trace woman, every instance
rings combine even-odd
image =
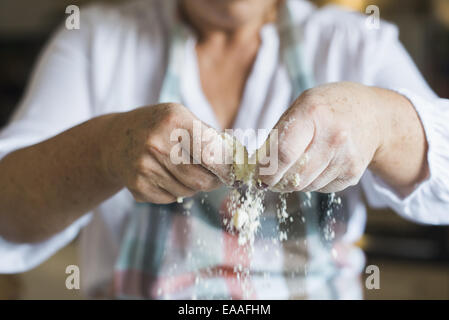
[[[359,276],[364,259],[351,245],[362,232],[366,213],[360,195],[362,189],[371,205],[391,207],[404,217],[423,223],[440,224],[449,223],[448,135],[448,101],[439,98],[430,90],[397,39],[397,29],[383,21],[378,31],[365,28],[365,17],[333,7],[318,10],[305,1],[247,0],[190,0],[170,1],[142,0],[115,7],[92,7],[81,11],[81,29],[76,31],[60,30],[47,47],[38,64],[26,94],[11,123],[1,132],[0,193],[0,272],[20,272],[34,267],[73,239],[84,225],[82,248],[84,264],[80,271],[84,290],[93,297],[202,298],[360,298]],[[270,232],[279,232],[274,226],[277,194],[268,192],[261,231],[251,256],[239,247],[235,236],[221,225],[226,212],[227,193],[219,178],[226,179],[230,166],[209,163],[175,164],[170,160],[171,132],[181,127],[191,133],[194,119],[219,131],[228,128],[253,129],[279,129],[278,168],[270,175],[260,175],[261,187],[283,191],[342,192],[343,206],[328,217],[320,213],[319,192],[308,207],[299,206],[305,195],[297,192],[287,199],[292,221],[279,227],[289,234],[287,241],[271,241]],[[178,197],[193,197],[196,201],[177,204]],[[243,282],[237,280],[242,268],[248,271]],[[290,177],[297,174],[300,179],[292,184]],[[134,200],[148,204],[136,206]]]

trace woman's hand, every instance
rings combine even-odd
[[[226,178],[230,176],[231,165],[219,164],[208,157],[207,146],[215,146],[219,136],[216,131],[206,126],[181,105],[173,104],[163,104],[136,109],[125,113],[106,114],[89,120],[40,143],[10,153],[0,161],[0,221],[0,236],[12,242],[36,242],[45,240],[62,230],[86,213],[90,211],[125,187],[129,189],[137,200],[158,203],[167,203],[176,201],[178,197],[188,196],[200,190],[210,190],[220,185],[219,176],[227,183]],[[190,164],[173,164],[170,154],[179,154],[180,149],[171,146],[180,144],[175,129],[187,133],[187,139],[182,139],[182,145],[189,149],[190,144],[203,147],[203,153],[196,159],[199,164],[194,164],[186,152]],[[199,137],[192,134],[194,124],[202,129]],[[33,166],[28,165],[33,158]],[[194,149],[193,156],[198,156]]]
[[[279,141],[278,154],[278,167],[274,175],[259,176],[264,185],[276,191],[315,191],[327,193],[340,191],[350,186],[357,184],[366,169],[369,167],[402,193],[407,193],[412,185],[422,179],[425,160],[426,142],[421,124],[413,107],[407,99],[397,93],[384,89],[369,87],[353,83],[334,83],[310,89],[303,93],[283,115],[276,126]]]
[[[221,176],[224,181],[229,174],[230,166],[216,164],[205,156],[197,158],[197,164],[193,163],[192,151],[194,145],[201,146],[202,150],[211,142],[218,137],[218,133],[201,122],[187,109],[183,106],[178,104],[161,104],[153,106],[145,107],[117,115],[108,131],[110,135],[108,139],[109,143],[104,154],[104,162],[111,179],[128,188],[138,202],[167,203],[175,202],[178,197],[188,197],[199,191],[209,191],[218,187],[222,184],[216,175]],[[188,134],[187,141],[182,141],[183,150],[174,149],[176,144],[180,144],[177,134],[174,142],[173,135],[178,128]],[[174,151],[182,153],[188,163],[176,163],[172,157]],[[194,121],[201,127],[201,135],[193,134]]]

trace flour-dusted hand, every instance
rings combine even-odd
[[[403,96],[388,90],[344,82],[324,85],[305,91],[282,116],[276,126],[279,141],[278,148],[278,170],[272,175],[260,176],[261,181],[275,191],[317,191],[326,193],[340,191],[352,185],[356,185],[369,165],[388,181],[399,187],[404,187],[415,181],[422,167],[423,155],[418,153],[416,159],[402,159],[400,153],[401,148],[414,150],[415,146],[409,144],[416,142],[416,147],[425,150],[425,141],[420,123],[412,106]],[[403,161],[405,171],[410,168],[410,172],[395,171],[395,167]],[[406,127],[397,123],[401,121],[407,122]]]
[[[199,191],[209,191],[219,187],[221,183],[219,175],[224,182],[230,175],[231,166],[213,160],[213,145],[220,142],[220,135],[213,129],[204,124],[182,105],[171,103],[144,107],[125,113],[117,115],[110,128],[110,146],[105,150],[104,162],[112,179],[117,180],[130,191],[138,202],[169,203],[176,201],[180,197],[188,197]],[[195,124],[199,132],[194,132]]]

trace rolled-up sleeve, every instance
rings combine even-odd
[[[8,125],[0,131],[0,159],[13,151],[42,141],[55,135],[92,117],[88,58],[89,30],[89,23],[84,21],[80,30],[67,30],[63,27],[54,35],[45,48],[38,61],[24,96]],[[23,272],[36,266],[74,239],[81,227],[87,224],[90,218],[89,213],[78,220],[62,232],[43,242],[35,244],[24,244],[10,243],[0,237],[0,273],[10,273]],[[93,14],[88,12],[84,15],[87,19]],[[30,165],[33,165],[33,159],[29,159]]]
[[[369,204],[376,207],[383,206],[388,206],[404,217],[420,223],[433,224],[449,224],[449,100],[438,98],[428,86],[411,59],[399,41],[397,30],[394,26],[385,23],[384,29],[377,32],[376,36],[366,37],[367,41],[372,41],[365,52],[366,57],[365,61],[370,65],[365,69],[372,73],[373,80],[370,84],[396,91],[409,99],[415,108],[424,128],[428,146],[427,159],[430,175],[426,180],[418,184],[408,196],[402,197],[383,181],[369,170],[364,175],[361,181]]]

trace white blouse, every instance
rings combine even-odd
[[[9,124],[0,133],[0,158],[17,149],[34,144],[100,114],[126,111],[140,106],[155,104],[161,87],[167,61],[168,31],[172,21],[167,9],[167,1],[155,0],[139,0],[116,6],[91,6],[81,10],[81,30],[60,29],[48,44],[38,62],[25,95]],[[368,29],[365,25],[365,16],[333,6],[317,9],[306,1],[290,0],[293,9],[294,21],[303,32],[304,60],[311,64],[316,84],[340,81],[351,81],[395,90],[410,99],[416,109],[424,126],[429,146],[428,155],[431,176],[419,185],[408,197],[402,198],[369,170],[363,176],[360,184],[343,192],[352,215],[344,241],[353,242],[363,233],[367,211],[361,197],[362,190],[371,206],[388,206],[405,218],[421,223],[434,224],[448,224],[449,218],[449,101],[437,97],[429,87],[398,40],[398,31],[395,26],[382,21],[379,29]],[[22,272],[35,267],[71,241],[83,227],[81,251],[83,259],[82,274],[83,289],[91,293],[110,283],[126,220],[126,211],[132,206],[133,200],[128,190],[123,190],[49,240],[36,244],[14,244],[0,238],[0,273]],[[291,89],[287,72],[278,55],[279,39],[274,26],[268,25],[261,30],[262,42],[256,61],[247,81],[234,128],[271,129],[289,105]],[[218,128],[217,120],[201,88],[193,37],[187,46],[181,88],[184,104],[203,121]]]

